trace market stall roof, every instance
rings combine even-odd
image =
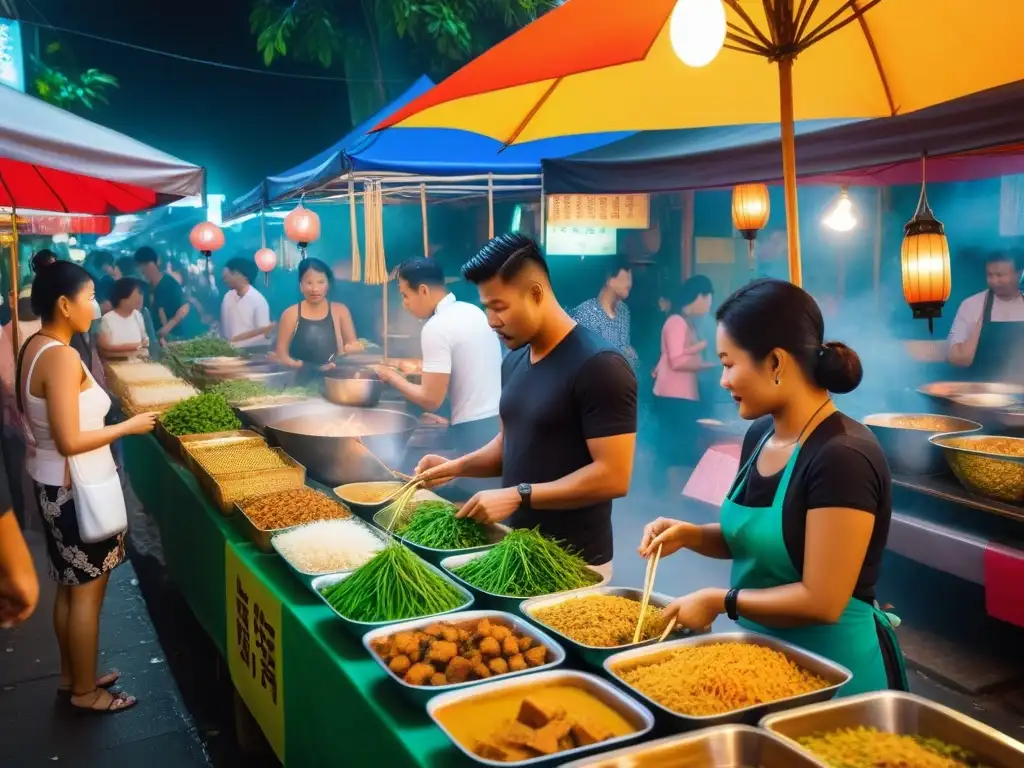
[[[928,180],[932,182],[968,180],[1024,172],[1024,81],[988,90],[905,115],[861,121],[810,121],[797,125],[797,174],[802,183],[905,184],[921,183],[921,152],[928,151]],[[553,193],[602,193],[651,192],[720,187],[749,182],[778,182],[781,176],[781,144],[778,124],[641,132],[622,140],[569,157],[543,161],[546,191]]]
[[[13,207],[55,212],[107,215],[137,212],[187,196],[202,194],[204,170],[121,134],[10,88],[0,86],[0,207]]]
[[[585,151],[629,136],[631,132],[621,132],[560,137],[522,144],[502,150],[502,144],[494,139],[470,132],[446,129],[413,128],[370,134],[371,128],[435,86],[430,78],[422,76],[397,99],[315,157],[278,176],[266,178],[263,183],[232,202],[224,217],[229,220],[274,203],[312,191],[330,193],[330,182],[343,181],[345,187],[350,178],[384,178],[398,184],[413,185],[450,180],[456,193],[466,192],[473,176],[485,180],[488,174],[507,177],[538,176],[534,185],[538,192],[542,158],[565,156]],[[486,191],[486,184],[478,186],[481,191]]]

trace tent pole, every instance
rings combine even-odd
[[[781,138],[788,245],[789,278],[792,283],[802,287],[802,274],[796,177],[794,120],[792,76],[793,59],[784,57],[778,61],[779,75]]]
[[[17,209],[12,206],[11,213],[12,237],[9,260],[11,293],[11,323],[13,351],[16,359],[20,350],[20,335],[18,309],[19,285],[19,242],[17,218]]]
[[[495,235],[494,220],[494,191],[493,174],[489,173],[487,179],[488,211],[488,238],[493,239]]]
[[[873,288],[876,308],[881,306],[881,289],[880,280],[883,236],[882,225],[883,211],[884,207],[883,202],[883,189],[880,185],[877,190],[874,241],[873,268]]]
[[[545,243],[546,233],[546,200],[544,176],[542,171],[541,178],[540,209],[539,218],[539,227],[540,229],[538,241],[543,247]]]
[[[420,202],[422,227],[423,253],[425,259],[430,257],[429,246],[428,216],[427,203],[427,188],[425,183],[421,183],[420,188]]]

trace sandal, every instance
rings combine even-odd
[[[97,679],[95,684],[97,688],[108,689],[114,686],[120,679],[121,673],[116,669],[108,672]],[[58,695],[70,697],[72,693],[72,685],[59,685],[57,689]]]
[[[87,696],[91,693],[96,694],[91,703],[85,706],[76,704],[69,699],[71,709],[81,714],[115,714],[132,708],[138,703],[136,698],[121,692],[113,693],[101,688],[94,688],[93,690],[84,694],[76,694],[77,697]],[[105,693],[110,698],[105,706],[98,706]]]

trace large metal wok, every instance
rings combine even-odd
[[[1002,431],[1009,430],[1015,432],[1024,430],[1024,385],[999,382],[935,382],[919,387],[918,392],[943,404],[946,410],[952,415],[979,422],[987,428]]]
[[[418,425],[417,418],[393,410],[344,407],[320,400],[309,402],[245,410],[246,417],[265,430],[286,452],[306,467],[308,474],[320,482],[333,486],[356,482],[394,480],[390,469],[401,465],[409,438]]]

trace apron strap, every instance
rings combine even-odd
[[[751,454],[738,472],[726,497],[728,500],[732,501],[734,496],[741,490],[747,479],[751,467],[756,460],[761,450],[774,432],[774,429],[768,429],[757,444]]]

